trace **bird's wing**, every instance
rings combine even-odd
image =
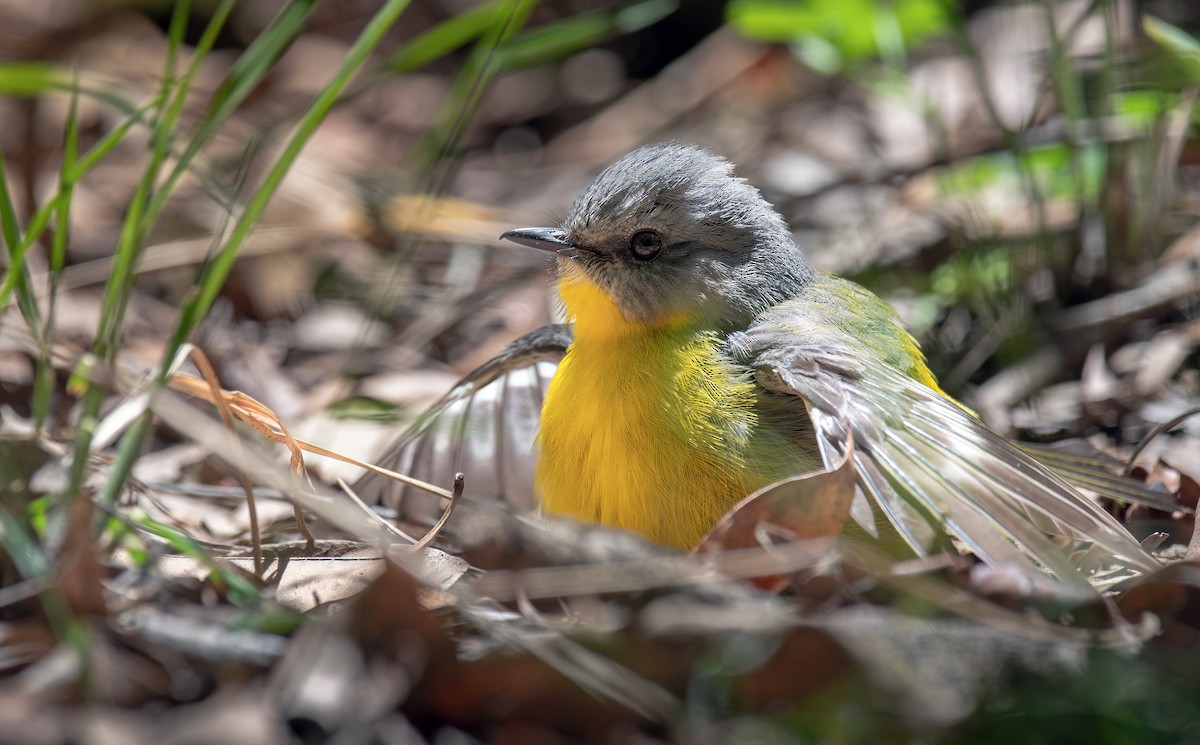
[[[443,486],[448,485],[457,471],[465,474],[467,493],[479,500],[502,499],[515,511],[527,511],[535,507],[533,484],[534,458],[532,450],[545,393],[556,368],[573,336],[570,327],[550,324],[515,340],[502,353],[464,377],[452,390],[420,416],[377,463],[385,468]],[[354,485],[355,492],[368,503],[377,502],[396,510],[402,518],[418,522],[437,518],[444,506],[439,498],[375,474],[367,474]]]
[[[1170,513],[1180,509],[1180,501],[1161,484],[1148,484],[1121,473],[1125,466],[1125,461],[1093,448],[1086,440],[1068,440],[1056,443],[1013,442],[1017,447],[1054,472],[1077,489],[1120,502],[1144,506]]]
[[[806,404],[826,467],[839,463],[851,442],[861,493],[885,517],[919,556],[929,551],[930,525],[942,527],[988,563],[1034,563],[1060,578],[1077,581],[1083,578],[1064,550],[1047,536],[1057,535],[1096,546],[1130,567],[1146,571],[1157,565],[1117,521],[1046,468],[990,430],[964,408],[924,382],[930,378],[918,353],[915,358],[917,371],[895,364],[895,349],[912,342],[889,309],[873,296],[851,316],[842,305],[814,292],[813,297],[782,304],[732,341],[766,390],[799,396]],[[895,343],[880,343],[880,333],[893,333]],[[863,322],[873,325],[870,334],[861,333]],[[864,509],[855,514],[861,523]]]

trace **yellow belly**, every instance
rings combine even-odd
[[[577,317],[576,339],[555,374],[544,403],[538,439],[537,489],[544,511],[635,530],[657,542],[681,548],[692,547],[740,498],[772,481],[811,468],[812,460],[790,436],[761,421],[755,384],[748,369],[729,364],[719,353],[720,338],[715,332],[695,330],[683,322],[635,329],[590,328]]]

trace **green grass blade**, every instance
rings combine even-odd
[[[506,0],[489,0],[439,23],[417,36],[388,58],[380,68],[385,71],[400,74],[416,70],[460,48],[485,33],[493,24],[497,15],[503,8]]]
[[[190,558],[210,571],[210,579],[219,587],[223,587],[229,594],[230,600],[238,606],[257,605],[262,601],[262,594],[254,584],[236,572],[215,561],[201,545],[188,535],[166,524],[144,515],[132,521],[138,526],[147,532],[164,540],[175,553]]]
[[[158,216],[182,175],[188,171],[197,155],[223,122],[227,119],[262,80],[274,64],[296,38],[312,10],[315,0],[293,0],[251,44],[243,54],[214,96],[196,132],[189,141],[167,178],[145,212],[142,229],[146,231]],[[234,4],[234,0],[224,0],[213,17],[197,45],[193,64],[185,79],[188,83],[194,75],[200,59],[210,51]]]
[[[79,181],[118,146],[135,126],[141,123],[149,112],[160,105],[160,101],[156,99],[138,108],[126,118],[123,122],[103,137],[94,145],[76,162],[72,164],[67,174],[66,182],[73,185]]]
[[[37,96],[50,92],[71,89],[71,80],[67,72],[57,65],[43,62],[5,62],[0,65],[0,94],[16,97],[30,97]]]
[[[40,316],[25,260],[28,247],[21,238],[21,229],[7,184],[5,160],[0,152],[0,233],[3,237],[9,257],[9,264],[3,285],[0,289],[0,308],[4,305],[13,289],[17,290],[20,309],[32,333],[37,336],[41,327]]]
[[[168,113],[179,49],[182,45],[190,3],[185,1],[176,4],[169,29],[167,54],[158,101],[159,105],[152,140],[154,144],[150,160],[143,172],[128,205],[114,253],[112,270],[105,288],[97,332],[87,364],[94,367],[98,362],[102,380],[107,378],[121,341],[124,316],[135,280],[136,263],[149,222],[144,222],[143,218],[169,150],[171,122]],[[72,497],[80,492],[87,466],[97,417],[104,395],[102,385],[95,376],[78,376],[83,382],[85,389],[81,416],[77,432],[67,494]]]
[[[58,284],[65,264],[70,230],[70,211],[75,184],[69,178],[78,156],[79,146],[78,95],[77,90],[72,94],[66,125],[63,153],[59,176],[60,184],[59,192],[51,201],[55,215],[55,228],[52,238],[48,265],[49,275],[46,318],[40,345],[39,355],[35,376],[32,411],[35,425],[39,430],[43,427],[49,413],[54,389],[54,372],[51,360],[51,340],[55,321]]]
[[[646,0],[618,10],[594,10],[557,22],[526,31],[516,36],[501,49],[497,66],[501,70],[507,71],[536,65],[562,58],[620,35],[640,30],[664,18],[678,8],[678,0]]]
[[[1166,51],[1193,83],[1200,83],[1200,41],[1181,29],[1152,16],[1145,16],[1141,25],[1146,35]]]
[[[63,159],[60,169],[60,192],[56,200],[56,226],[49,264],[52,278],[55,280],[64,267],[68,242],[70,205],[75,183],[70,176],[75,169],[79,150],[78,93],[72,96],[66,127]]]
[[[414,151],[422,161],[417,164],[418,169],[427,173],[454,148],[466,123],[470,119],[490,80],[497,73],[498,51],[521,30],[537,0],[509,0],[503,13],[499,14],[487,33],[477,42],[459,74],[452,84],[451,89],[435,119],[436,125],[432,127]],[[439,184],[428,184],[432,193],[439,191]]]
[[[62,183],[74,185],[81,179],[118,145],[135,125],[139,123],[148,111],[156,105],[153,101],[138,109],[120,125],[94,145],[80,160],[69,167],[66,178]],[[23,256],[41,236],[56,213],[61,196],[61,191],[36,210],[26,227],[24,235],[18,245],[17,252]],[[7,304],[9,295],[16,285],[17,275],[10,274],[0,286],[0,308]]]
[[[211,113],[232,111],[269,71],[290,46],[299,34],[316,4],[316,0],[292,0],[238,59],[222,84],[214,93],[209,108]]]
[[[240,249],[253,230],[287,173],[319,125],[330,112],[344,89],[412,0],[388,0],[372,19],[360,35],[331,79],[311,103],[294,132],[256,190],[251,196],[226,240],[211,261],[205,265],[198,280],[197,290],[183,305],[178,324],[164,356],[158,379],[163,384],[170,372],[170,364],[179,348],[202,318],[206,315],[229,274]],[[145,414],[135,424],[123,439],[102,493],[103,500],[115,500],[132,468],[149,428],[149,418]]]
[[[290,168],[319,125],[331,110],[341,92],[406,7],[411,0],[390,0],[375,16],[352,47],[333,77],[312,102],[293,134],[260,185],[251,196],[227,240],[201,278],[199,293],[186,308],[187,313],[183,321],[186,333],[207,313],[224,283],[240,248],[256,224]]]
[[[15,208],[8,188],[5,161],[2,151],[0,153],[0,234],[3,238],[9,254],[9,268],[5,286],[8,287],[13,275],[17,274],[23,263],[23,255],[18,256],[14,255],[22,244],[20,227]]]
[[[29,530],[27,524],[4,508],[0,508],[0,544],[8,555],[21,578],[30,579],[43,576],[51,571],[51,563],[34,535]]]
[[[128,114],[137,108],[128,101],[124,91],[106,83],[85,79],[73,80],[73,73],[70,69],[44,62],[0,62],[0,95],[23,98],[35,97],[50,93],[72,93],[76,91],[108,105],[118,111]]]

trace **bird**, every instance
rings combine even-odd
[[[669,142],[639,147],[607,167],[585,188],[559,226],[508,230],[500,238],[553,255],[557,288],[567,323],[536,330],[466,377],[403,437],[383,461],[402,471],[468,469],[468,483],[534,503],[542,512],[631,530],[668,547],[691,549],[744,497],[779,480],[853,461],[858,483],[848,524],[867,536],[892,535],[911,555],[926,556],[951,537],[988,565],[1018,565],[1071,582],[1087,581],[1057,537],[1093,546],[1133,571],[1151,571],[1157,563],[1117,520],[941,390],[916,341],[887,302],[852,281],[813,269],[781,214],[723,158],[700,146]],[[491,474],[482,484],[469,473]]]

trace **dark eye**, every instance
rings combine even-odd
[[[633,256],[638,259],[644,261],[652,260],[661,252],[663,245],[662,237],[654,230],[642,230],[633,234],[630,239],[630,249]]]

